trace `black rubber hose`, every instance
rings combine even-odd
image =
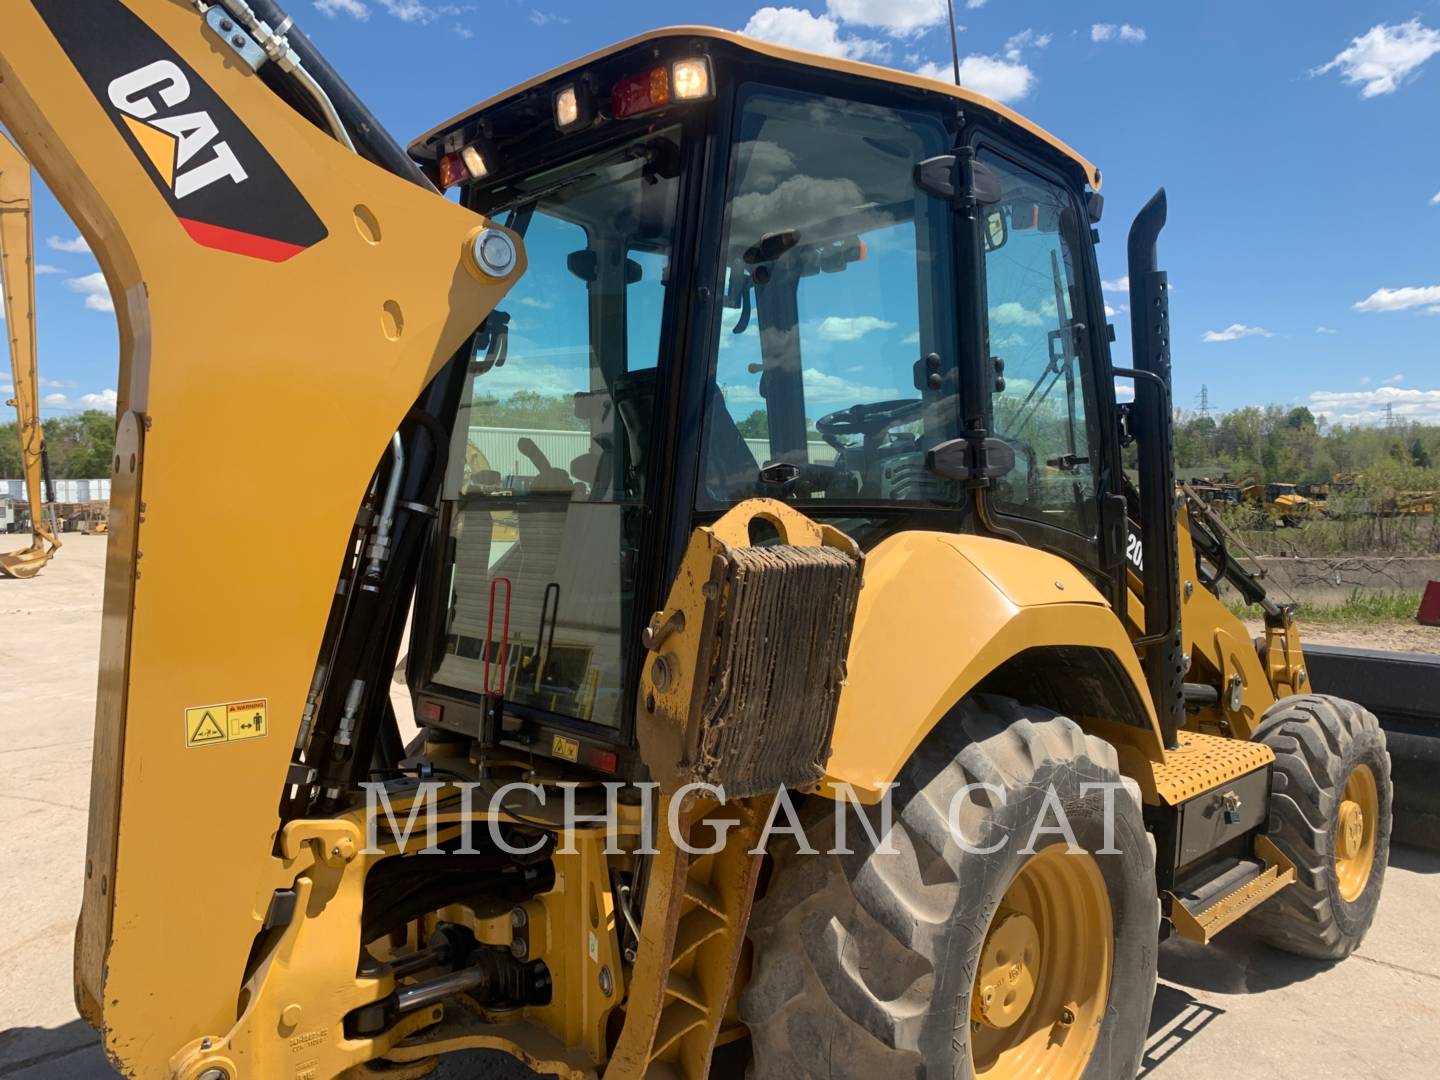
[[[398,176],[431,191],[437,190],[404,149],[385,128],[275,0],[248,0],[256,15],[275,29],[290,21],[285,35],[304,67],[327,94],[361,155]]]

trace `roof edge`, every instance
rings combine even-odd
[[[1093,190],[1100,190],[1102,177],[1099,168],[1069,145],[1009,107],[965,87],[880,65],[826,56],[777,45],[734,32],[711,27],[682,25],[657,29],[624,40],[547,71],[491,97],[429,129],[408,144],[412,155],[434,137],[481,112],[544,83],[628,49],[652,41],[688,36],[723,41],[768,57],[939,93],[976,105],[1006,119],[1057,150],[1078,166]]]

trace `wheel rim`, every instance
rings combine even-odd
[[[1378,786],[1370,767],[1361,763],[1352,770],[1346,781],[1335,828],[1336,875],[1341,895],[1347,902],[1354,902],[1362,895],[1370,879],[1375,857],[1377,823],[1379,819]]]
[[[975,1074],[997,1080],[1012,1077],[1044,1077],[1048,1080],[1078,1080],[1090,1059],[1104,1018],[1113,964],[1113,914],[1100,866],[1089,853],[1070,854],[1065,845],[1053,845],[1029,858],[1008,887],[986,934],[971,995],[971,1053]]]

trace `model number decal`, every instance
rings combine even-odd
[[[1128,535],[1126,550],[1126,558],[1137,573],[1143,573],[1143,546],[1141,538],[1131,531]]]

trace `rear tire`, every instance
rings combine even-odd
[[[756,969],[741,998],[740,1015],[752,1033],[754,1079],[859,1076],[884,1078],[1045,1076],[1096,1079],[1135,1076],[1142,1053],[1156,981],[1158,911],[1151,841],[1143,826],[1138,788],[1119,774],[1115,750],[1061,716],[1000,697],[967,699],[915,752],[893,791],[892,854],[876,851],[852,806],[844,815],[849,855],[826,854],[835,846],[835,804],[817,799],[806,807],[808,841],[821,854],[803,854],[790,836],[772,846],[773,874],[750,922]],[[1033,996],[1007,1024],[981,1005],[983,1025],[971,1010],[978,969],[994,971],[996,939],[987,937],[1032,896],[1037,875],[1075,879],[1082,902],[1034,904],[1040,953]],[[1037,822],[1056,826],[1052,787],[1085,855],[1067,855],[1063,836],[1040,834],[1025,854]],[[1068,968],[1097,993],[1063,1009],[1056,994]],[[994,784],[1004,798],[975,787],[960,805],[959,826],[969,848],[961,847],[947,822],[951,802],[970,785]],[[1113,853],[1104,854],[1106,794],[1113,796]],[[996,1056],[997,1039],[1024,1041],[1017,1057]],[[1058,913],[1074,907],[1098,917],[1067,922]],[[865,817],[878,832],[879,808],[866,808]],[[1062,1060],[1045,1057],[1061,1046]],[[1001,843],[992,855],[975,852]]]
[[[1267,710],[1253,738],[1275,751],[1269,837],[1296,866],[1296,883],[1282,890],[1249,917],[1249,925],[1270,944],[1295,954],[1318,959],[1341,959],[1359,947],[1376,914],[1387,863],[1392,822],[1391,768],[1384,735],[1374,715],[1352,702],[1322,694],[1284,698]],[[1359,808],[1359,818],[1346,804]]]

